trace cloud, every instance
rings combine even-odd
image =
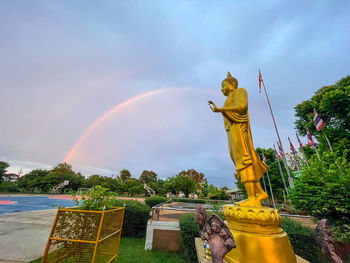
[[[350,63],[348,47],[350,33],[349,18],[350,3],[343,1],[304,2],[264,1],[222,1],[218,2],[180,1],[174,3],[163,1],[147,1],[119,2],[46,1],[24,2],[2,1],[0,5],[0,31],[2,38],[0,45],[0,81],[1,91],[0,118],[3,123],[0,136],[0,155],[9,160],[24,160],[55,165],[61,161],[74,143],[88,127],[106,111],[121,102],[148,91],[176,86],[193,87],[213,91],[212,95],[185,93],[174,94],[145,101],[128,109],[122,116],[115,115],[110,122],[94,132],[81,148],[73,166],[94,167],[114,171],[126,167],[138,175],[142,169],[153,169],[163,176],[174,175],[181,169],[192,168],[205,171],[212,182],[232,183],[232,163],[227,154],[226,140],[220,117],[208,111],[206,101],[208,97],[222,103],[224,99],[220,93],[220,83],[228,70],[239,79],[240,85],[248,90],[250,116],[255,147],[270,147],[277,139],[264,95],[258,93],[257,70],[261,68],[284,146],[287,150],[289,135],[294,143],[294,106],[310,97],[320,87],[331,84],[349,74]]]

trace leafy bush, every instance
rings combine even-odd
[[[195,237],[199,237],[199,230],[198,226],[194,220],[195,216],[194,214],[186,214],[182,216],[181,216],[179,220],[181,234],[183,245],[185,257],[187,258],[188,262],[198,262],[195,245]]]
[[[86,210],[91,210],[98,211],[107,210],[113,208],[113,203],[115,198],[108,189],[98,185],[94,187],[93,187],[82,196],[81,195],[82,200],[82,204],[79,207],[79,209]],[[77,203],[75,204],[79,205],[78,197],[75,195],[73,195],[73,200]]]
[[[181,198],[173,198],[172,201],[175,202],[181,202],[196,203],[201,203],[203,204],[207,201],[202,199],[197,199]]]
[[[17,183],[13,182],[2,182],[0,185],[0,192],[19,192],[19,190],[17,186]]]
[[[322,256],[318,247],[315,239],[314,232],[311,228],[303,226],[298,222],[289,218],[282,218],[282,227],[284,231],[288,234],[290,241],[293,247],[295,254],[296,254],[309,261],[312,263],[320,263],[327,262]]]
[[[152,196],[154,197],[149,197],[145,199],[145,203],[150,207],[152,207],[158,204],[168,201],[169,199],[165,197],[159,196]]]
[[[334,152],[325,152],[321,154],[322,163],[314,156],[309,162],[309,167],[305,167],[302,176],[295,181],[295,187],[290,192],[289,197],[293,206],[298,209],[306,211],[311,215],[319,219],[325,218],[328,219],[337,240],[343,242],[350,242],[350,163],[346,158],[348,152],[344,151],[343,156],[339,158]]]
[[[150,216],[150,210],[149,206],[138,201],[130,200],[114,200],[114,206],[118,207],[125,206],[125,211],[123,225],[122,236],[135,237],[143,237],[146,233],[147,223]]]

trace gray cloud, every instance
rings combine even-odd
[[[128,167],[137,178],[143,169],[153,169],[163,177],[174,175],[182,169],[194,168],[204,172],[211,183],[232,186],[234,169],[227,153],[226,140],[221,117],[210,112],[206,103],[208,97],[221,105],[225,98],[219,93],[219,86],[228,69],[238,78],[241,86],[247,88],[249,95],[251,123],[255,146],[270,147],[276,138],[264,95],[258,93],[258,68],[261,68],[284,144],[288,150],[287,136],[293,137],[294,106],[312,95],[314,91],[349,74],[350,62],[348,50],[350,31],[348,12],[350,5],[347,1],[296,1],[292,2],[278,1],[178,1],[174,3],[163,1],[135,1],[131,2],[89,1],[2,1],[0,5],[0,83],[2,99],[0,106],[1,129],[0,134],[0,155],[6,160],[23,160],[54,165],[60,162],[81,134],[100,116],[115,105],[150,90],[175,87],[195,87],[204,90],[169,93],[144,100],[113,115],[110,120],[94,130],[81,146],[72,160],[73,166],[87,174],[96,172],[97,167],[106,175]]]

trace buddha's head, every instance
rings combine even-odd
[[[227,73],[227,78],[222,81],[221,86],[221,90],[224,95],[227,96],[238,87],[238,80],[232,76],[230,72]]]

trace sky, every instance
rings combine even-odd
[[[277,138],[265,97],[258,88],[258,69],[261,70],[285,150],[289,149],[288,135],[296,145],[294,107],[312,96],[317,89],[334,83],[350,73],[350,1],[191,1],[29,1],[5,0],[0,2],[0,84],[1,92],[0,115],[0,159],[12,165],[8,170],[16,172],[22,167],[24,173],[37,168],[50,169],[65,160],[84,175],[99,174],[105,176],[117,175],[126,167],[136,179],[145,170],[154,170],[161,179],[177,175],[180,171],[193,168],[205,174],[208,182],[220,186],[234,187],[234,166],[229,156],[222,115],[211,112],[206,101],[212,100],[220,107],[225,99],[221,92],[221,83],[228,71],[239,80],[239,86],[247,89],[249,96],[249,110],[254,147],[271,148]]]

